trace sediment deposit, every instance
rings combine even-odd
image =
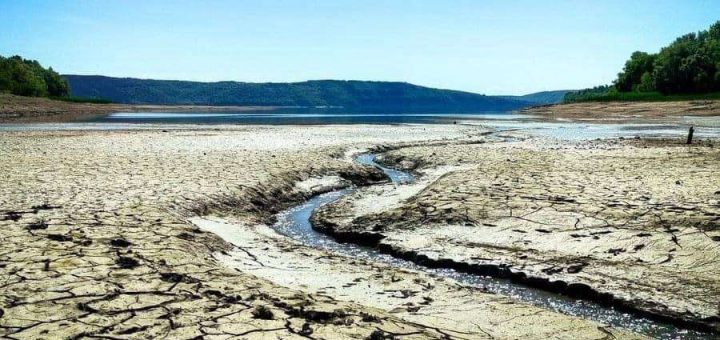
[[[35,97],[18,96],[0,93],[0,123],[60,122],[81,121],[100,117],[111,113],[122,112],[228,112],[261,111],[272,110],[276,107],[262,106],[211,106],[189,105],[136,105],[111,103],[107,104],[72,102]]]
[[[464,137],[475,129],[437,126],[421,127],[217,127],[188,130],[161,129],[122,131],[0,132],[0,241],[0,336],[26,339],[96,337],[154,337],[183,338],[277,337],[356,338],[400,334],[413,338],[441,337],[435,329],[403,320],[382,310],[285,287],[249,273],[238,272],[219,263],[212,254],[232,251],[232,246],[210,233],[198,229],[188,221],[190,217],[212,212],[255,223],[271,218],[273,213],[306,197],[307,193],[296,189],[295,183],[319,175],[338,175],[353,181],[373,176],[341,158],[346,147],[366,147],[381,143]]]
[[[536,115],[544,119],[581,121],[599,123],[636,122],[647,123],[652,122],[659,123],[676,122],[686,116],[705,117],[717,117],[720,113],[720,101],[714,100],[696,100],[690,101],[644,102],[588,102],[550,105],[530,107],[519,111],[524,114]]]
[[[633,338],[637,335],[424,274],[341,256],[302,246],[269,230],[274,214],[315,194],[350,184],[360,186],[385,180],[377,170],[356,165],[348,157],[359,150],[386,150],[385,163],[412,168],[421,176],[416,185],[399,188],[385,183],[357,191],[383,197],[356,210],[363,197],[353,195],[317,215],[318,221],[337,221],[336,229],[382,235],[382,246],[431,257],[451,258],[458,263],[496,262],[570,283],[577,282],[604,289],[664,313],[686,308],[680,315],[692,320],[717,314],[715,253],[717,200],[712,192],[718,185],[708,171],[718,163],[717,152],[708,146],[688,148],[635,142],[566,144],[531,141],[507,143],[478,126],[354,126],[321,127],[151,127],[122,131],[0,131],[0,238],[4,244],[0,253],[0,335],[10,338],[149,337],[190,338],[272,337],[355,338],[381,339],[392,336],[407,338]],[[239,232],[241,245],[232,244],[196,224],[207,217]],[[654,215],[671,224],[648,227]],[[646,203],[650,213],[638,214],[635,206]],[[642,169],[643,181],[628,175]],[[652,169],[661,161],[667,172]],[[642,275],[642,282],[630,280],[632,275]],[[571,232],[563,221],[573,220]]]
[[[408,199],[392,200],[399,195],[393,187],[363,189],[323,209],[313,217],[318,228],[339,238],[376,245],[386,252],[433,267],[449,267],[485,275],[504,277],[520,283],[596,301],[691,327],[718,331],[720,317],[720,182],[720,151],[710,143],[688,146],[675,141],[615,140],[570,143],[541,138],[507,140],[468,144],[408,147],[387,152],[383,159],[386,164],[426,172],[426,184]],[[367,201],[386,205],[368,209]],[[437,171],[455,167],[451,172]]]

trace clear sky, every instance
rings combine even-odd
[[[679,1],[614,0],[582,1],[405,0],[247,1],[32,1],[0,0],[0,56],[19,55],[38,60],[62,73],[208,81],[229,80],[256,82],[278,82],[324,79],[396,80],[429,86],[492,94],[522,94],[542,90],[582,88],[611,82],[631,53],[636,50],[654,52],[681,34],[706,29],[720,18],[720,0],[687,0]]]

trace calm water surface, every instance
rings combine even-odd
[[[720,138],[720,117],[681,117],[677,122],[670,124],[649,123],[645,124],[607,124],[540,121],[536,116],[516,114],[505,112],[455,113],[420,113],[378,112],[362,113],[323,109],[314,110],[295,110],[240,112],[211,112],[163,113],[149,112],[127,113],[116,113],[84,122],[70,123],[8,124],[0,124],[0,131],[37,130],[91,130],[146,129],[188,129],[198,125],[321,125],[344,124],[455,124],[478,125],[498,130],[523,130],[530,134],[567,140],[584,140],[602,138],[664,137],[681,138],[686,135],[689,126],[696,125],[695,138]]]
[[[422,123],[452,123],[461,120],[497,120],[530,118],[532,116],[505,113],[501,112],[487,113],[413,113],[391,112],[376,112],[368,113],[346,112],[332,110],[302,111],[284,110],[269,112],[265,111],[249,112],[189,113],[156,113],[152,112],[124,113],[116,113],[91,121],[95,122],[118,123],[158,123],[223,124],[264,125],[314,125],[337,124],[385,124]]]

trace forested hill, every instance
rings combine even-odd
[[[525,95],[517,96],[502,96],[503,98],[526,101],[535,105],[555,104],[560,103],[568,92],[573,92],[570,90],[557,90],[553,91],[545,91],[533,93]]]
[[[421,110],[482,111],[503,111],[515,109],[530,105],[527,101],[489,96],[465,92],[430,88],[399,82],[318,80],[294,83],[251,83],[226,81],[207,83],[203,82],[118,78],[99,76],[65,75],[70,84],[73,96],[108,99],[117,103],[142,104],[245,105],[281,106],[295,106],[308,107],[327,106],[342,107],[352,109],[375,109],[416,111]]]

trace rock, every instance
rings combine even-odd
[[[168,272],[169,273],[161,273],[161,279],[166,282],[177,283],[183,282],[186,283],[195,283],[199,282],[199,280],[188,275],[184,274]]]
[[[380,330],[375,330],[369,335],[367,339],[370,340],[392,340],[396,338],[392,335],[388,333],[384,332]]]
[[[110,245],[114,247],[128,247],[132,245],[132,243],[126,240],[121,238],[117,238],[110,241]]]
[[[259,319],[267,320],[271,320],[275,317],[274,316],[273,312],[266,306],[262,305],[259,305],[254,308],[252,312],[251,312],[254,318]]]
[[[309,323],[305,322],[302,326],[301,330],[298,333],[298,334],[306,337],[312,334],[313,333],[313,329],[311,327]]]
[[[5,215],[4,220],[17,221],[22,217],[22,214],[17,212],[11,211],[10,212],[6,212]]]
[[[73,240],[73,238],[72,237],[58,234],[48,234],[47,237],[48,239],[59,242],[68,242]]]
[[[579,273],[587,264],[585,263],[578,263],[580,264],[575,264],[568,267],[567,268],[567,272],[571,274]]]
[[[138,266],[139,262],[135,259],[130,257],[121,256],[117,258],[116,263],[120,268],[125,269],[132,269]]]
[[[48,228],[48,224],[44,221],[46,220],[40,220],[29,224],[27,227],[28,230],[43,230]]]

